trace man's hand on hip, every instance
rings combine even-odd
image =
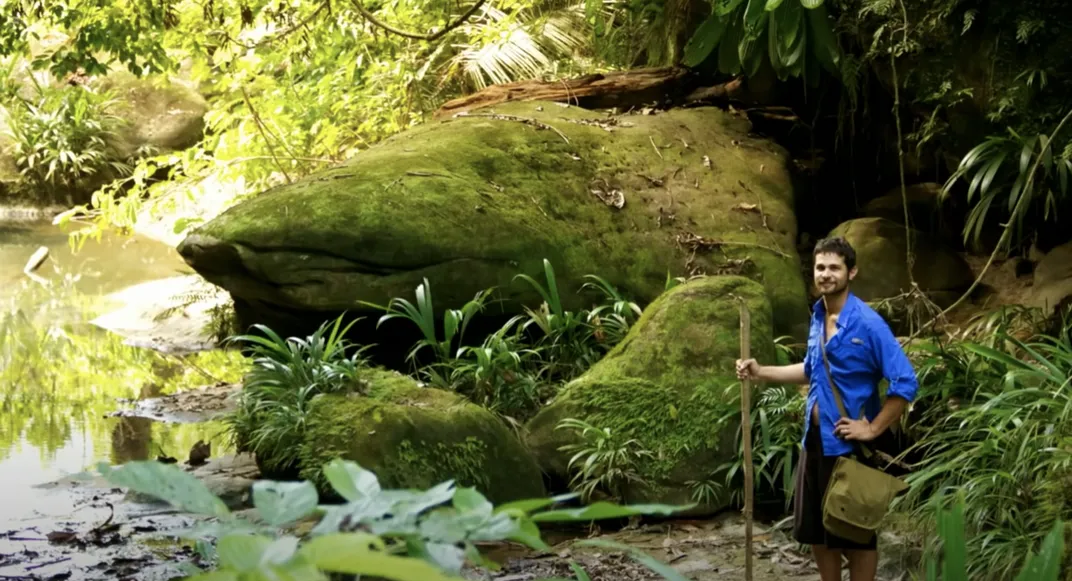
[[[876,438],[878,434],[872,425],[866,418],[857,420],[841,417],[835,425],[835,434],[840,438],[845,440],[860,441],[870,441]]]

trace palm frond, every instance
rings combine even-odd
[[[542,11],[531,10],[508,13],[491,6],[484,7],[482,16],[466,26],[465,34],[474,41],[467,46],[461,46],[450,62],[450,69],[464,73],[477,88],[524,79],[541,77],[553,69],[555,61],[566,58],[586,45],[589,28],[584,18],[584,4],[577,4],[559,8],[553,8]]]

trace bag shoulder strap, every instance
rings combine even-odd
[[[826,341],[826,322],[824,318],[823,325],[823,331],[820,340],[820,346],[823,358],[824,367],[831,389],[840,412],[843,417],[850,417],[847,412],[842,399],[839,389],[834,381],[830,367],[825,347]],[[862,442],[855,442],[867,459],[871,459],[877,457],[885,461],[889,464],[894,464],[911,471],[911,467],[886,453],[879,450],[873,450]]]
[[[824,367],[830,387],[842,417],[852,418],[847,412],[842,399],[839,389],[834,381],[828,359],[825,346],[827,341],[826,322],[824,317],[822,335],[820,339],[820,346],[823,358]],[[872,452],[869,447],[860,442],[854,442],[857,445],[867,458],[871,458]]]
[[[825,345],[827,340],[826,327],[826,322],[824,319],[823,324],[823,331],[820,340],[820,346],[823,358],[824,367],[829,384],[840,412],[843,417],[850,417],[845,408],[839,389],[834,381],[827,356]]]

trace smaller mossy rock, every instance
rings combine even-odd
[[[852,284],[852,291],[866,302],[893,297],[909,291],[911,287],[906,260],[906,229],[903,225],[884,218],[872,217],[850,220],[837,226],[828,236],[843,236],[856,250],[858,273]],[[972,270],[962,256],[934,237],[911,228],[913,239],[912,249],[914,256],[912,275],[922,291],[928,294],[936,303],[945,304],[959,296],[959,292],[968,287],[974,279]]]
[[[952,200],[943,200],[941,196],[942,185],[934,182],[924,182],[907,186],[903,195],[900,186],[891,189],[882,195],[869,201],[862,209],[862,216],[883,218],[902,225],[905,221],[905,199],[907,199],[908,217],[913,228],[940,237],[946,232],[951,232],[955,238],[962,226],[961,220],[955,223],[950,211],[952,207]]]
[[[1043,256],[1036,266],[1033,273],[1033,284],[1027,301],[1030,306],[1041,308],[1048,314],[1052,313],[1054,309],[1067,303],[1072,299],[1072,242],[1055,247]]]
[[[351,460],[376,474],[383,488],[425,489],[447,480],[454,480],[458,485],[475,487],[494,503],[545,496],[542,475],[535,461],[517,436],[489,411],[447,391],[419,386],[411,377],[377,368],[361,379],[367,394],[323,395],[315,398],[308,413],[305,435],[298,454],[301,477],[316,482],[323,492],[329,492],[322,474],[322,467],[335,458]]]
[[[624,502],[692,503],[691,483],[702,482],[735,453],[734,442],[739,426],[739,412],[731,391],[737,382],[734,369],[740,346],[740,299],[748,305],[751,322],[751,354],[763,363],[775,362],[771,305],[762,285],[741,276],[714,276],[694,280],[667,291],[650,304],[623,341],[581,377],[566,385],[554,401],[527,423],[527,442],[545,472],[565,481],[573,476],[567,467],[571,454],[560,448],[578,442],[570,431],[556,428],[563,419],[578,418],[601,429],[609,428],[619,443],[634,439],[654,457],[638,459],[636,469],[644,482],[626,484]],[[706,500],[690,513],[709,514],[727,507],[728,494]]]

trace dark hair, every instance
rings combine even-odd
[[[851,271],[856,265],[856,254],[854,249],[848,241],[841,237],[831,237],[820,240],[816,245],[813,251],[813,258],[821,253],[835,254],[843,258],[846,268]]]

